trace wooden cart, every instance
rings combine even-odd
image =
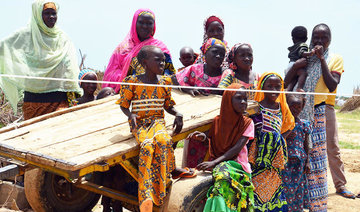
[[[110,168],[118,164],[126,171],[118,181],[125,183],[138,180],[137,158],[139,151],[139,147],[135,139],[130,132],[127,117],[120,111],[119,106],[113,103],[120,96],[115,96],[48,114],[25,121],[17,125],[9,126],[0,130],[0,156],[7,158],[7,161],[17,164],[20,170],[20,174],[25,173],[25,192],[29,203],[35,211],[88,211],[97,203],[101,195],[121,201],[125,207],[133,211],[138,211],[138,202],[136,194],[132,195],[124,190],[117,190],[104,186],[103,180]],[[194,131],[205,131],[209,129],[213,118],[218,115],[222,97],[216,96],[209,96],[193,97],[173,91],[173,98],[177,104],[175,108],[184,115],[184,126],[181,133],[173,137],[174,142],[186,138],[188,134]],[[169,188],[169,194],[166,203],[161,207],[156,207],[154,211],[202,211],[207,191],[212,182],[211,174],[203,173],[192,179],[174,181]],[[165,120],[170,133],[173,121],[173,116],[166,115]]]

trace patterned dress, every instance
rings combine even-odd
[[[249,161],[252,167],[252,181],[255,188],[254,191],[254,199],[255,211],[287,211],[287,204],[283,188],[281,174],[282,170],[284,170],[287,159],[286,140],[281,136],[282,116],[281,109],[272,109],[266,108],[260,105],[260,113],[252,117],[255,124],[255,140],[249,144]]]
[[[233,212],[240,211],[243,209],[247,209],[247,211],[253,211],[254,207],[254,192],[253,194],[254,187],[251,181],[251,174],[244,171],[241,165],[233,160],[222,162],[216,166],[213,170],[213,177],[215,181],[214,186],[211,187],[208,193],[208,198],[205,207],[203,211],[206,212],[224,211]]]
[[[325,126],[326,122],[325,111],[326,105],[321,105],[319,106],[315,106],[314,115],[314,127],[313,132],[311,137],[313,146],[309,154],[311,170],[309,174],[307,175],[309,188],[310,200],[310,211],[319,211],[323,212],[327,211],[327,199],[328,195],[327,178],[327,156],[326,133],[326,128]]]
[[[209,76],[208,75],[204,73],[204,64],[200,63],[201,64],[195,64],[187,67],[180,72],[179,71],[176,75],[177,81],[178,81],[180,85],[186,86],[203,87],[217,87],[220,81],[221,77],[221,75],[213,77]]]
[[[309,207],[309,197],[308,184],[306,176],[304,170],[307,158],[306,153],[304,149],[304,144],[306,133],[311,137],[312,129],[311,125],[309,121],[298,119],[300,120],[296,120],[296,125],[292,132],[294,132],[295,136],[290,138],[290,135],[287,139],[288,151],[288,155],[289,159],[284,171],[282,173],[283,184],[289,211],[303,211],[303,209]]]
[[[171,97],[171,88],[155,87],[128,85],[122,85],[120,92],[120,98],[118,102],[123,108],[129,108],[132,106],[131,112],[139,116],[137,119],[137,127],[131,130],[140,146],[139,163],[139,185],[138,196],[140,205],[145,199],[151,199],[157,205],[161,205],[166,195],[166,188],[170,181],[170,172],[174,170],[175,166],[174,152],[172,146],[173,142],[165,127],[164,116],[164,108],[168,108],[176,104]],[[124,82],[131,83],[143,83],[135,76],[129,76],[124,79]],[[171,78],[162,77],[159,82],[160,85],[167,85],[171,84]]]
[[[256,75],[254,82],[252,84],[246,83],[236,78],[235,75],[234,71],[232,69],[228,69],[223,72],[223,73],[220,81],[218,87],[221,88],[226,88],[233,83],[237,83],[244,87],[248,90],[256,90],[260,76],[261,75],[257,74]],[[248,100],[254,100],[255,92],[248,92]]]

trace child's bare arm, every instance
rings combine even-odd
[[[307,52],[303,52],[301,56],[302,58],[306,58],[314,55],[315,53],[315,49],[310,50],[312,51]]]
[[[128,117],[128,120],[130,120],[131,130],[132,130],[137,126],[136,119],[137,118],[139,118],[139,116],[130,112],[129,108],[127,108],[120,106],[120,108],[124,114]]]
[[[225,154],[219,157],[212,161],[203,162],[199,164],[196,168],[199,170],[208,170],[213,168],[218,164],[224,161],[230,160],[234,159],[241,150],[246,144],[249,138],[244,136],[242,136],[236,144],[226,152],[225,153]]]
[[[173,126],[174,129],[173,132],[174,135],[178,134],[182,130],[183,124],[183,115],[176,110],[173,106],[170,107],[165,109],[168,113],[175,116],[175,118]]]

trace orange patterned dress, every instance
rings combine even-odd
[[[146,199],[151,199],[155,205],[162,205],[166,194],[166,187],[171,182],[170,173],[174,170],[175,166],[174,152],[172,146],[173,142],[165,127],[164,114],[164,108],[168,108],[176,104],[171,97],[171,88],[155,87],[136,85],[121,85],[120,98],[118,101],[121,107],[128,108],[131,106],[131,112],[139,116],[137,119],[137,127],[131,130],[137,141],[140,145],[139,164],[138,195],[140,206]],[[135,76],[129,76],[123,80],[128,83],[143,83]],[[171,78],[164,77],[159,80],[159,85],[167,85],[171,84]]]

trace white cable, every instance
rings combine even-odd
[[[162,85],[156,84],[134,83],[119,82],[103,81],[96,81],[96,83],[99,83],[104,84],[102,83],[121,85],[136,85],[140,86],[159,87],[180,88],[192,89],[211,90],[223,91],[227,90],[234,91],[239,91],[239,89],[222,88],[204,87],[185,86],[177,85]],[[327,93],[307,92],[285,91],[279,91],[259,90],[246,90],[246,92],[257,92],[270,93],[301,94],[317,95],[348,96],[360,96],[360,94],[345,94]],[[92,80],[86,80],[70,79],[54,78],[46,77],[42,77],[24,76],[16,75],[0,74],[0,77],[15,78],[34,79],[43,80],[62,81],[81,82],[94,83],[94,81]]]

